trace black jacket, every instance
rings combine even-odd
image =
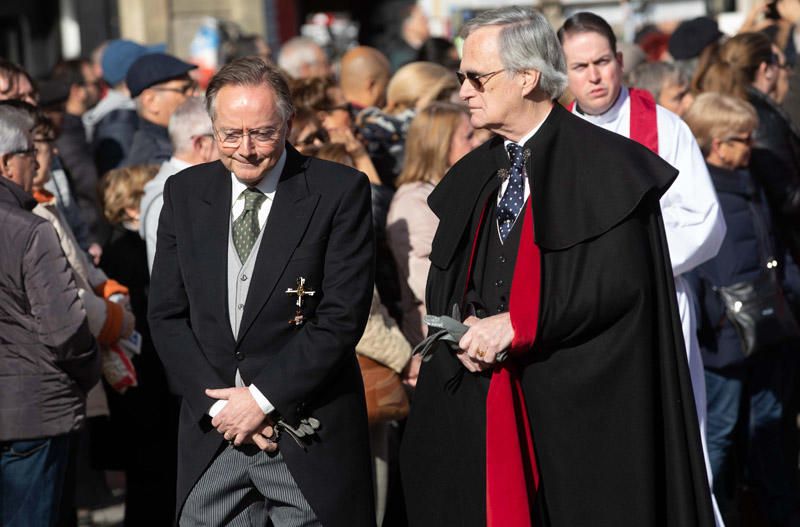
[[[750,165],[753,175],[764,189],[776,224],[776,232],[788,248],[796,263],[800,266],[800,132],[793,124],[785,113],[766,95],[752,88],[748,92],[748,99],[758,113],[759,125],[755,135],[755,144],[752,152]]]
[[[740,340],[732,325],[725,316],[725,308],[718,294],[712,289],[716,286],[725,286],[744,281],[753,281],[765,271],[767,262],[774,259],[778,262],[778,272],[781,277],[786,263],[782,246],[775,237],[767,204],[760,187],[747,170],[732,171],[709,165],[709,170],[727,226],[727,231],[717,256],[692,271],[688,277],[700,306],[697,316],[699,337],[704,366],[710,368],[720,368],[745,361]]]
[[[535,240],[541,252],[541,294],[535,346],[518,363],[542,483],[535,511],[539,525],[612,527],[683,526],[714,526],[710,497],[665,236],[658,200],[677,175],[675,170],[639,144],[585,122],[557,105],[525,147],[530,149],[529,181],[532,192]],[[484,526],[486,521],[485,466],[486,393],[479,375],[468,373],[448,349],[442,345],[422,367],[401,449],[401,470],[411,526]],[[499,183],[498,170],[510,166],[502,138],[496,137],[461,159],[430,194],[429,205],[441,220],[432,247],[426,304],[431,315],[450,314],[453,303],[462,303],[474,233],[487,200],[494,200]]]
[[[85,128],[80,117],[66,113],[60,134],[55,143],[58,150],[58,156],[64,169],[68,176],[74,193],[73,195],[80,209],[81,217],[91,230],[93,242],[104,239],[107,232],[107,224],[101,212],[98,197],[98,185],[99,179],[97,169],[93,159],[90,147],[86,140]]]
[[[128,154],[121,164],[121,166],[128,166],[154,164],[159,165],[171,157],[173,150],[167,128],[148,121],[140,117],[139,126],[133,137],[133,141]]]
[[[215,401],[204,394],[204,388],[234,387],[237,367],[246,384],[254,383],[287,422],[295,427],[301,418],[311,415],[322,423],[317,440],[303,450],[284,433],[278,445],[294,478],[323,525],[334,527],[374,525],[370,460],[363,386],[354,349],[364,330],[372,299],[374,252],[369,183],[365,176],[341,165],[304,157],[287,144],[287,159],[264,230],[237,340],[232,335],[228,312],[227,256],[232,192],[230,171],[219,161],[192,167],[170,177],[166,182],[149,298],[149,322],[153,340],[172,384],[183,398],[180,419],[178,507],[224,443],[224,437],[211,427],[207,412]],[[310,321],[298,329],[287,322],[295,314],[294,299],[284,292],[295,287],[299,276],[317,293],[306,302],[303,313]]]
[[[55,230],[47,221],[29,212],[36,204],[32,196],[14,183],[0,176],[0,309],[0,442],[58,436],[77,430],[85,420],[85,393],[99,380],[100,362],[72,276],[72,272],[62,251]]]

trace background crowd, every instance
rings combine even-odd
[[[13,526],[10,504],[38,514],[42,525],[91,524],[88,510],[110,499],[109,486],[125,489],[125,525],[168,525],[174,513],[178,405],[150,340],[146,317],[148,288],[165,180],[186,167],[218,160],[217,135],[208,116],[194,66],[156,48],[124,40],[104,42],[88,59],[60,61],[44,79],[34,79],[20,66],[0,58],[0,318],[0,443],[2,447],[0,524]],[[705,159],[728,228],[719,254],[687,275],[693,293],[707,389],[707,440],[715,494],[727,525],[797,525],[800,392],[797,388],[799,341],[784,339],[749,355],[725,309],[720,288],[761,278],[766,268],[797,319],[800,314],[800,101],[795,63],[800,43],[800,0],[756,5],[738,35],[724,35],[710,17],[685,21],[670,33],[648,25],[612,59],[624,64],[625,85],[650,92],[658,104],[680,116],[690,128]],[[254,54],[278,64],[289,79],[296,111],[288,141],[302,153],[356,167],[370,179],[377,246],[375,288],[370,320],[356,352],[397,374],[412,397],[419,366],[410,349],[423,339],[428,257],[438,221],[425,200],[454,162],[489,138],[488,132],[473,128],[459,92],[457,47],[448,39],[430,38],[422,11],[416,7],[406,13],[402,31],[380,49],[360,45],[335,58],[307,37],[291,39],[275,54],[257,37],[244,38],[228,49],[228,59]],[[370,424],[378,524],[405,524],[395,460],[403,420],[374,419]],[[594,65],[597,84],[604,82],[602,65]]]

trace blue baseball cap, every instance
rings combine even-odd
[[[126,78],[126,83],[132,98],[136,97],[144,90],[150,87],[184,75],[198,66],[185,62],[171,55],[161,53],[145,54],[137,59],[129,69]]]
[[[125,80],[125,78],[130,67],[137,59],[146,54],[163,52],[167,49],[164,43],[151,46],[144,46],[129,40],[117,39],[109,41],[102,55],[101,64],[103,71],[103,78],[109,85],[114,86]]]

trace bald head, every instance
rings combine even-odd
[[[385,92],[390,76],[390,65],[388,60],[379,50],[366,46],[358,46],[348,51],[342,58],[341,62],[340,85],[347,101],[356,105],[364,107],[375,106],[383,106],[385,99]]]

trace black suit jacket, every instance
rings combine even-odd
[[[206,413],[215,401],[204,394],[204,388],[233,387],[237,367],[246,384],[254,383],[291,425],[310,414],[323,423],[314,441],[303,450],[284,434],[279,445],[290,471],[322,523],[327,526],[374,525],[368,438],[363,388],[354,350],[367,321],[373,285],[373,242],[369,185],[366,176],[341,165],[305,157],[287,145],[288,155],[261,242],[237,340],[233,336],[229,323],[227,293],[227,258],[231,203],[230,173],[220,161],[196,166],[170,177],[166,184],[150,291],[149,316],[152,336],[174,388],[183,398],[180,420],[178,485],[178,513],[191,488],[224,444],[224,438],[212,427]],[[287,322],[294,314],[294,298],[285,293],[302,275],[317,294],[305,300],[306,324],[298,329]]]

